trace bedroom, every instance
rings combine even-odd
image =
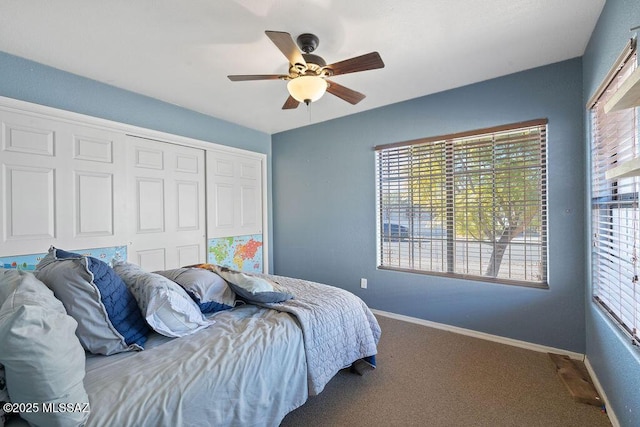
[[[633,1],[609,0],[605,4],[584,52],[579,57],[337,119],[273,134],[253,130],[55,69],[5,53],[0,53],[0,96],[94,116],[261,153],[267,155],[271,239],[269,272],[334,284],[360,296],[369,306],[383,311],[541,345],[586,354],[621,425],[633,425],[640,398],[639,391],[640,365],[637,349],[628,344],[592,302],[590,294],[589,202],[588,135],[586,104],[633,33],[628,30],[640,24],[640,6]],[[505,286],[376,270],[375,231],[374,145],[548,117],[550,134],[549,157],[549,290]],[[368,278],[368,289],[360,289],[360,278]]]

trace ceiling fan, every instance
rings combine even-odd
[[[383,68],[384,64],[378,52],[373,52],[327,65],[324,59],[317,55],[312,54],[319,44],[318,36],[306,33],[297,37],[297,45],[289,33],[276,31],[265,31],[266,34],[281,52],[285,55],[289,62],[289,74],[283,75],[272,74],[260,75],[229,75],[228,78],[232,81],[271,80],[283,80],[288,81],[287,87],[290,95],[284,104],[283,109],[296,109],[301,101],[307,104],[318,100],[326,91],[354,105],[364,99],[365,95],[329,80],[328,77],[368,70]]]

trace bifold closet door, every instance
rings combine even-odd
[[[208,207],[207,211],[209,228],[208,233],[208,238],[216,238],[249,235],[262,234],[263,219],[262,214],[262,165],[259,158],[216,150],[207,150],[207,169]]]
[[[124,135],[107,129],[59,120],[45,118],[40,115],[0,110],[0,250],[0,256],[45,253],[50,245],[67,250],[77,250],[102,247],[116,246],[123,243],[125,224],[118,215],[125,205],[125,176],[122,172],[123,146]]]
[[[128,259],[148,271],[163,270],[206,261],[205,178],[205,155],[204,150],[130,136],[127,136],[128,211],[132,213],[129,226]]]

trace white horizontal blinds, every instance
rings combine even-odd
[[[384,267],[457,276],[474,276],[488,280],[530,283],[546,283],[546,121],[539,120],[522,126],[516,125],[419,141],[376,147],[378,167],[378,211],[380,227],[379,266]]]
[[[546,189],[546,126],[542,125],[482,135],[474,138],[463,138],[453,141],[454,152],[455,244],[456,273],[492,277],[509,281],[546,282],[545,254],[546,216],[546,201],[543,196]]]
[[[442,141],[430,144],[399,147],[378,152],[378,212],[380,225],[380,265],[404,269],[446,272],[445,216],[446,199],[445,176],[445,146]]]
[[[640,212],[638,205],[639,178],[632,177],[607,180],[605,176],[606,171],[638,156],[636,108],[632,108],[608,113],[604,113],[604,105],[637,66],[637,60],[635,52],[624,63],[606,88],[591,108],[592,158],[592,222],[593,226],[592,279],[594,297],[635,340],[639,340],[640,316],[640,293],[638,289],[638,242],[640,238]]]

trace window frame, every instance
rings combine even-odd
[[[636,245],[640,235],[640,177],[607,179],[605,173],[630,157],[635,158],[640,154],[638,128],[638,109],[634,107],[608,116],[603,107],[610,95],[611,85],[620,86],[619,76],[638,68],[636,41],[631,38],[609,72],[586,106],[589,120],[590,156],[590,213],[591,229],[590,274],[591,282],[590,297],[598,309],[612,320],[615,326],[637,347],[640,343],[640,286],[638,282],[639,265]],[[630,133],[631,137],[599,138],[599,128],[603,127],[617,135]],[[633,239],[633,248],[629,251],[628,244],[629,238]],[[621,225],[625,220],[632,223],[630,227]],[[606,149],[604,154],[597,154]]]
[[[377,267],[381,269],[496,283],[548,289],[547,273],[548,269],[547,214],[547,119],[537,119],[528,121],[446,135],[382,145],[374,147],[376,154]],[[538,132],[539,145],[537,154],[540,162],[539,183],[540,198],[536,201],[540,209],[540,231],[539,246],[539,255],[540,281],[520,280],[509,277],[496,277],[477,274],[456,272],[456,251],[453,247],[463,241],[455,235],[455,193],[453,181],[458,177],[453,164],[454,143],[466,149],[474,145],[469,141],[491,138],[493,151],[500,146],[495,137],[502,135],[514,135],[534,130]],[[385,254],[384,239],[390,239],[390,235],[384,233],[394,225],[388,213],[385,221],[385,209],[391,202],[385,204],[382,198],[389,197],[393,192],[384,193],[383,183],[391,180],[388,175],[383,176],[383,153],[392,150],[413,149],[413,147],[432,146],[443,143],[446,159],[445,170],[443,174],[445,180],[446,206],[440,210],[446,215],[444,231],[447,236],[443,240],[446,247],[446,256],[442,254],[442,262],[446,267],[446,271],[436,271],[423,268],[415,268],[416,262],[411,247],[416,243],[420,244],[420,238],[411,233],[408,263],[415,267],[409,268],[384,263]],[[490,171],[494,185],[497,179],[498,170],[495,163],[491,163]],[[499,243],[494,240],[488,241],[479,239],[466,241],[495,245]],[[489,211],[494,219],[498,208],[494,205]],[[413,201],[409,217],[413,223]],[[511,172],[519,168],[510,166],[507,170]],[[478,270],[482,274],[484,268],[481,263]],[[532,262],[529,257],[523,264]],[[411,159],[409,168],[414,167]],[[398,165],[403,161],[399,156]],[[510,160],[516,156],[512,152]],[[468,267],[469,260],[465,258],[466,262]],[[512,244],[510,239],[506,245]],[[491,197],[496,198],[496,192]]]

